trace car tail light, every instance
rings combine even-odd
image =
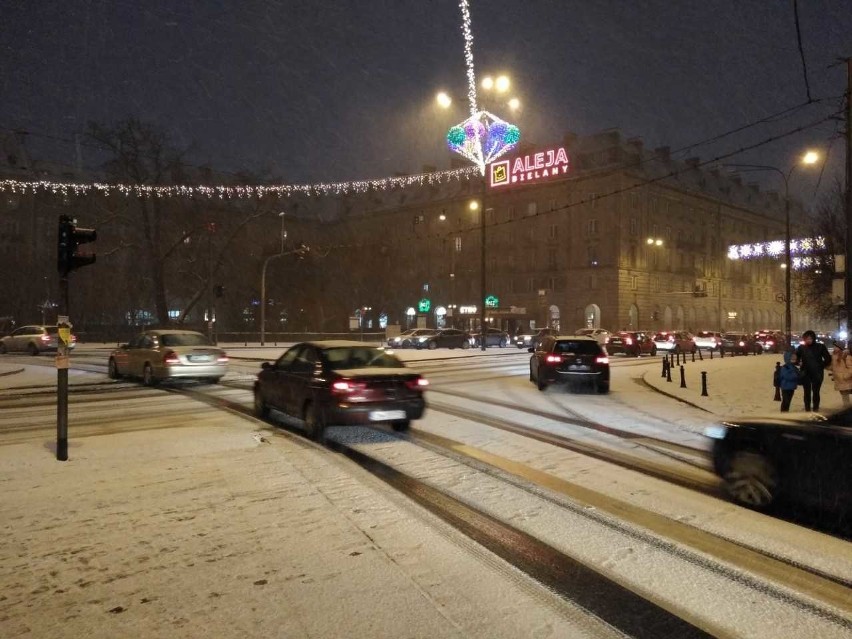
[[[426,388],[429,384],[428,380],[422,377],[417,377],[417,378],[406,380],[405,384],[409,389],[414,390],[422,390]]]
[[[179,364],[180,362],[179,356],[173,351],[168,351],[163,355],[163,360],[165,364]]]
[[[606,356],[600,356],[595,359],[596,363],[601,364],[609,364],[609,358]]]
[[[43,335],[39,338],[43,342],[48,342],[51,340],[51,336],[49,335]]]
[[[738,345],[742,347],[745,346],[745,342],[744,341],[740,341]]]
[[[346,379],[342,379],[332,383],[332,393],[340,395],[348,395],[366,389],[367,385],[365,382],[357,382]]]
[[[675,339],[673,335],[669,335],[666,340],[672,342],[676,340]]]
[[[630,337],[626,337],[625,340],[625,344],[630,345],[634,344],[633,343],[633,339]]]
[[[76,343],[77,339],[75,335],[72,335],[71,337],[71,341],[72,343]]]
[[[605,343],[609,343],[610,339],[611,338],[607,337],[605,339]]]
[[[229,359],[227,355],[222,355],[217,357],[217,362],[222,363],[228,363]]]
[[[561,356],[557,355],[547,355],[545,359],[546,362],[551,363],[560,363],[564,360]]]
[[[770,346],[774,345],[774,342],[771,340],[767,340],[766,343],[769,347]]]

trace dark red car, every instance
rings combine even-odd
[[[657,353],[657,348],[650,333],[638,332],[622,331],[610,336],[605,348],[609,355],[621,353],[626,355],[638,357],[642,355],[648,355],[655,356]]]

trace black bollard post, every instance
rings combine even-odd
[[[691,356],[692,362],[695,362],[695,351],[692,351]]]
[[[701,349],[697,349],[700,361],[703,361],[703,355]],[[712,351],[711,352],[712,354]]]
[[[713,359],[714,351],[716,349],[710,349],[710,357],[711,361]]]
[[[685,377],[685,369],[683,365],[681,365],[680,368],[680,375],[681,379],[680,388],[687,388]]]
[[[702,384],[702,390],[701,395],[702,397],[706,397],[708,396],[707,387],[707,374],[706,370],[701,372]]]
[[[671,365],[669,365],[668,367],[667,365],[666,376],[666,380],[667,382],[671,382],[672,381],[671,376]]]
[[[668,362],[667,355],[664,355],[662,359],[662,368],[661,377],[664,378],[666,377],[666,371]]]
[[[776,362],[776,366],[774,374],[774,384],[775,392],[774,396],[773,401],[781,401],[780,386],[780,369],[781,365],[780,362]]]
[[[676,350],[675,353],[675,365],[678,366],[680,365],[680,352]]]

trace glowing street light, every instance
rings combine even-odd
[[[494,79],[489,76],[485,76],[482,80],[481,85],[483,89],[487,90],[491,90],[494,86]]]
[[[510,81],[509,77],[505,75],[500,75],[496,80],[494,84],[495,88],[498,93],[504,93],[508,91],[510,87]]]
[[[808,165],[814,164],[818,161],[820,157],[818,152],[812,150],[808,150],[802,158],[802,163]]]
[[[650,237],[646,239],[646,244],[650,246],[655,246],[659,247],[663,246],[663,239],[659,238],[654,238]]]
[[[477,200],[473,200],[469,203],[469,207],[468,207],[470,211],[477,211],[479,208],[479,203]]]
[[[450,107],[452,103],[452,99],[447,93],[442,91],[436,95],[436,100],[439,106],[445,109]]]
[[[509,108],[513,111],[519,110],[520,106],[520,102],[518,98],[511,98],[508,103]]]

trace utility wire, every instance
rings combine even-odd
[[[798,8],[798,0],[793,0],[793,6],[797,40],[798,48],[801,59],[803,74],[808,102],[810,103],[812,100],[809,83],[807,67],[803,48],[800,24]]]

